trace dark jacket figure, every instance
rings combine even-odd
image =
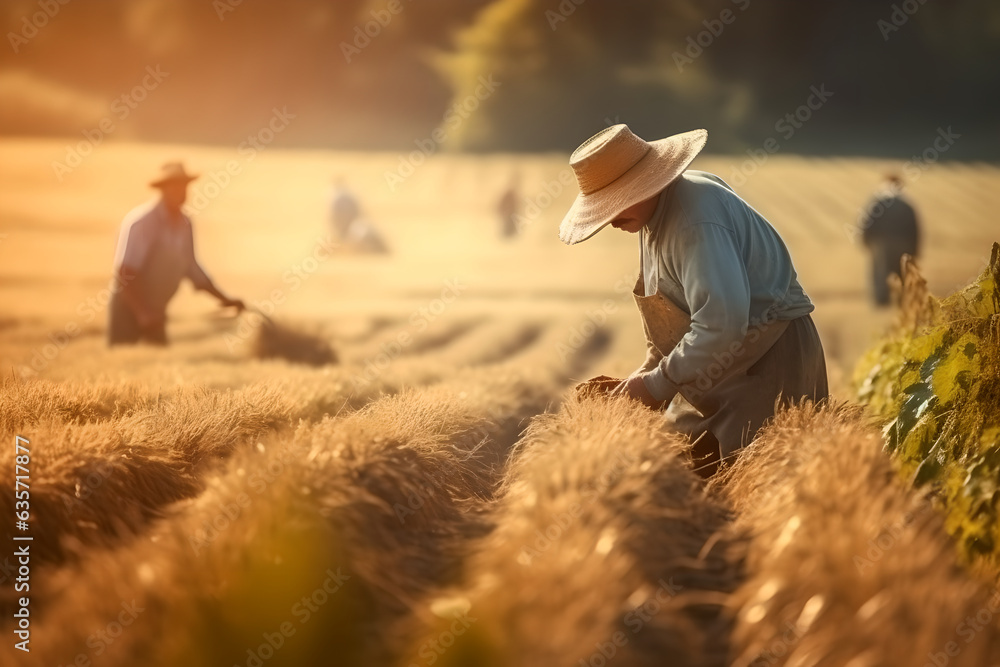
[[[519,206],[518,185],[518,177],[515,176],[512,180],[510,185],[501,197],[497,206],[497,212],[500,218],[501,228],[500,233],[502,238],[514,238],[518,233],[517,217]]]
[[[902,180],[896,176],[889,176],[885,188],[875,196],[863,215],[860,225],[861,239],[872,256],[872,290],[875,303],[880,306],[888,305],[890,300],[888,281],[890,274],[899,274],[901,258],[906,253],[916,258],[919,248],[919,227],[916,213],[912,205],[902,192]]]
[[[347,187],[343,178],[338,178],[331,193],[330,204],[330,220],[334,238],[339,241],[344,241],[348,237],[351,226],[360,215],[360,210],[357,200]]]

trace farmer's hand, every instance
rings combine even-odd
[[[156,329],[164,322],[164,317],[152,310],[147,308],[134,309],[134,314],[138,327],[143,331],[147,331]]]
[[[578,396],[599,395],[610,394],[623,382],[619,379],[601,375],[590,379],[585,382],[577,384],[574,389]]]
[[[611,394],[615,396],[626,396],[641,403],[649,408],[659,410],[666,401],[660,401],[653,397],[646,387],[641,375],[633,375],[625,380],[617,386]]]
[[[242,312],[246,307],[243,301],[239,299],[226,297],[220,300],[221,305],[224,307],[235,307],[237,310],[237,312]]]

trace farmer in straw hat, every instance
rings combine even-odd
[[[727,458],[749,442],[764,422],[774,414],[777,400],[822,399],[828,396],[826,369],[821,342],[809,314],[815,309],[797,279],[788,250],[774,228],[716,175],[687,169],[706,143],[707,131],[696,130],[652,142],[643,141],[624,125],[615,125],[589,138],[569,158],[581,192],[560,225],[560,239],[570,245],[586,240],[608,225],[625,232],[639,234],[640,273],[633,293],[643,322],[648,354],[642,366],[612,390],[658,410],[664,407],[677,429],[695,438],[694,455],[704,472],[714,471],[720,458]]]
[[[241,300],[228,297],[219,290],[198,263],[195,256],[191,220],[182,210],[188,185],[196,177],[187,173],[180,162],[164,164],[160,176],[149,184],[160,191],[160,197],[131,211],[123,220],[114,261],[114,287],[109,309],[108,345],[136,343],[142,341],[161,345],[166,344],[165,326],[167,305],[177,290],[182,279],[188,277],[196,288],[215,296],[224,307],[233,306],[242,311],[244,305]]]

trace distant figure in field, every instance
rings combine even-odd
[[[335,180],[330,199],[330,218],[334,239],[341,241],[345,240],[351,225],[360,216],[360,209],[356,199],[351,191],[347,188],[343,178],[339,177]]]
[[[501,238],[513,238],[518,234],[517,221],[517,215],[519,210],[520,198],[518,192],[519,176],[515,174],[511,179],[510,184],[499,201],[497,207],[497,211],[499,215],[501,224]]]
[[[343,178],[339,177],[335,182],[330,201],[330,217],[332,233],[335,239],[342,244],[346,249],[365,253],[380,254],[389,252],[387,244],[369,220],[363,216],[357,200],[345,183]]]
[[[197,290],[205,291],[217,298],[224,307],[244,308],[243,301],[224,295],[214,284],[196,260],[191,220],[181,209],[186,200],[188,184],[197,177],[187,173],[180,162],[164,164],[160,176],[149,184],[161,192],[157,199],[132,210],[123,220],[114,261],[114,286],[109,308],[108,344],[112,345],[144,342],[161,345],[167,344],[165,330],[167,305],[176,292],[182,279],[189,278]]]
[[[872,255],[872,290],[875,303],[880,306],[888,306],[890,299],[888,280],[890,274],[899,274],[901,258],[906,253],[916,258],[919,248],[919,225],[914,207],[903,193],[904,183],[897,174],[888,174],[883,185],[866,208],[859,225],[862,242]]]

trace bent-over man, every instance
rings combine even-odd
[[[613,390],[659,410],[664,407],[676,428],[695,439],[693,454],[704,475],[747,444],[775,411],[777,401],[807,398],[817,401],[829,395],[822,345],[810,314],[815,308],[799,283],[788,249],[772,226],[717,176],[687,168],[707,142],[707,131],[697,130],[651,142],[644,141],[623,125],[615,125],[586,140],[569,159],[581,191],[560,226],[560,238],[569,245],[584,241],[608,225],[639,236],[640,269],[634,295],[644,326],[648,356],[642,366]]]

